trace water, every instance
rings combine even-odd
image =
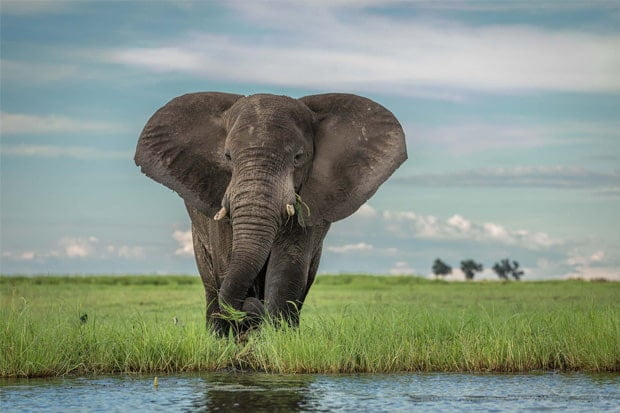
[[[160,377],[157,389],[153,385],[153,377],[136,376],[15,380],[0,380],[0,408],[1,412],[56,411],[186,411],[298,411],[321,412],[344,411],[456,411],[541,411],[545,410],[566,412],[601,411],[620,411],[620,375],[553,374],[501,375],[441,374],[337,375],[283,375],[218,373]]]

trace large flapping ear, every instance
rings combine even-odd
[[[315,153],[311,172],[301,191],[301,199],[309,205],[311,222],[318,218],[333,222],[344,218],[354,213],[407,158],[404,132],[400,124],[393,114],[384,107],[369,99],[349,94],[323,94],[303,97],[299,99],[318,115],[315,135]]]
[[[162,107],[149,119],[140,136],[135,155],[135,162],[147,176],[175,191],[190,205],[209,216],[213,216],[220,208],[221,201],[231,176],[230,167],[225,163],[224,148],[226,133],[222,116],[243,95],[210,92],[188,94],[175,98]]]

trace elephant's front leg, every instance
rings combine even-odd
[[[292,326],[297,326],[299,322],[299,312],[303,304],[303,298],[306,288],[308,268],[308,264],[304,259],[304,262],[296,262],[291,260],[292,256],[284,253],[273,255],[266,276],[265,303],[265,307],[268,314],[277,319],[282,318],[288,321]]]
[[[293,327],[299,324],[299,314],[310,283],[309,274],[311,263],[316,251],[316,243],[322,241],[322,236],[317,237],[316,231],[320,228],[298,228],[297,231],[283,231],[276,239],[272,248],[265,279],[265,293],[264,300],[267,313],[272,317],[286,319]]]
[[[227,265],[232,237],[230,227],[224,224],[211,220],[203,214],[188,206],[188,212],[192,221],[192,236],[195,259],[204,286],[206,303],[206,317],[207,327],[222,335],[228,334],[229,324],[221,316],[221,310],[218,303],[218,293],[221,283],[220,281]]]
[[[216,332],[223,334],[225,325],[215,317],[220,311],[218,306],[217,297],[219,286],[218,278],[214,271],[212,257],[207,250],[205,245],[201,240],[195,225],[193,225],[192,230],[193,246],[195,258],[205,291],[206,307],[206,312],[207,328],[211,327]]]

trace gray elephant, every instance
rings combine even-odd
[[[349,94],[320,94],[297,99],[266,94],[248,96],[211,92],[190,93],[173,99],[154,114],[144,127],[137,146],[135,162],[147,176],[177,192],[183,198],[191,220],[195,258],[205,288],[207,325],[224,334],[233,326],[239,331],[256,324],[264,314],[283,319],[293,325],[298,325],[301,307],[317,272],[324,238],[331,224],[354,213],[407,158],[404,134],[400,124],[390,111],[369,99]],[[245,321],[234,323],[226,315],[235,314],[234,310],[246,312]]]

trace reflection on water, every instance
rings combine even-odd
[[[284,375],[219,373],[159,377],[159,387],[153,387],[153,377],[117,377],[36,379],[32,380],[0,380],[0,408],[1,412],[24,411],[120,411],[140,409],[146,411],[308,411],[312,412],[333,411],[428,411],[463,410],[472,411],[507,410],[620,411],[620,375],[555,374],[551,373],[519,375],[426,374],[358,375]]]
[[[209,376],[205,376],[201,382],[202,391],[198,388],[192,403],[192,410],[219,411],[237,410],[242,411],[299,411],[308,405],[310,392],[309,385],[313,380],[313,376],[305,375],[287,376],[256,374],[214,374]]]

